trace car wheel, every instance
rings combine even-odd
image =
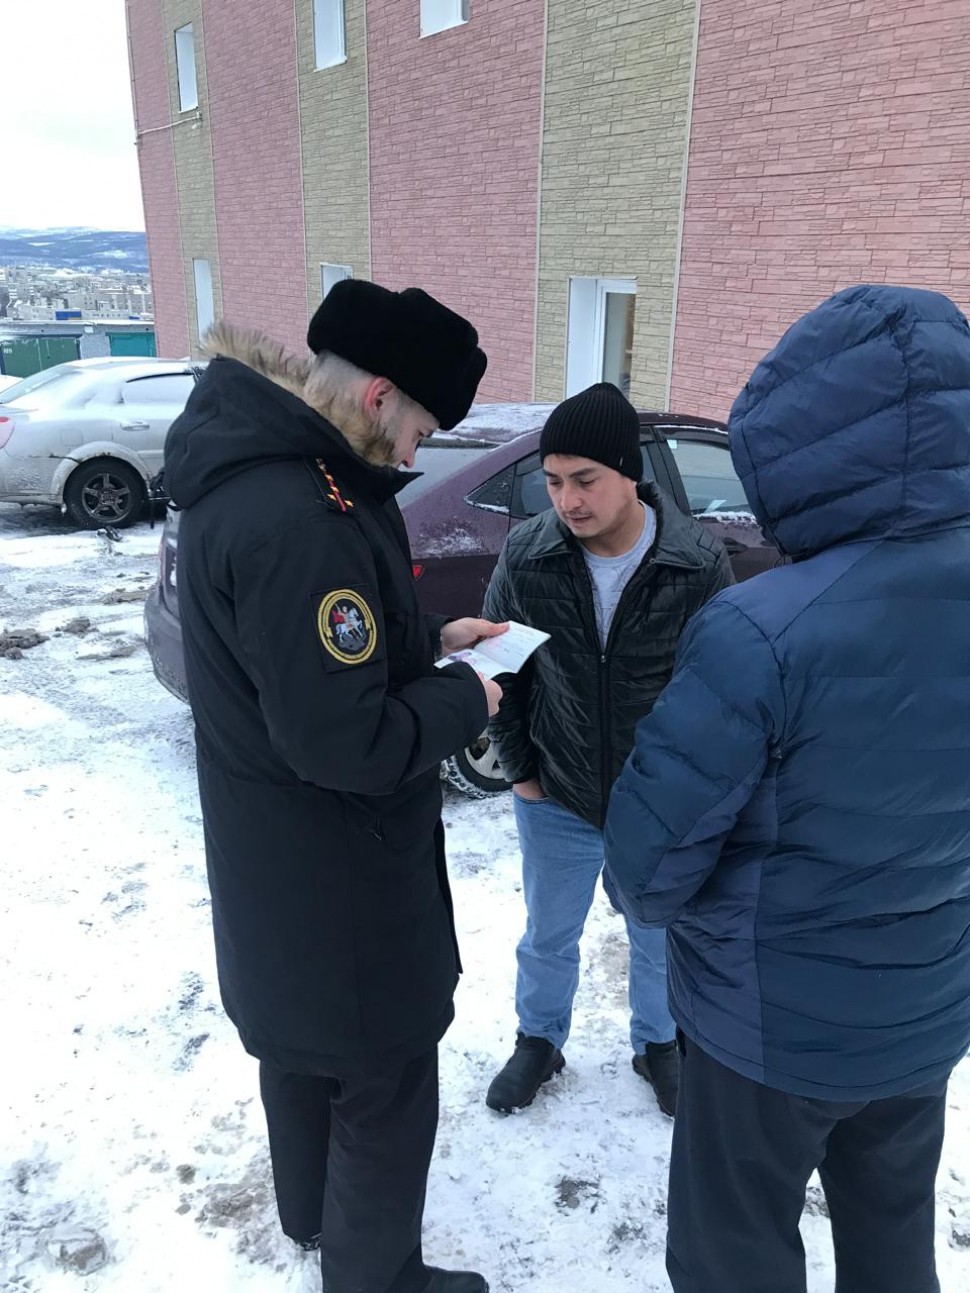
[[[138,473],[125,463],[109,459],[92,459],[76,469],[67,481],[64,492],[64,505],[69,516],[79,527],[93,529],[109,526],[120,528],[133,524],[141,515],[146,497],[144,483]]]
[[[510,789],[510,784],[503,777],[499,768],[497,754],[487,735],[483,735],[478,741],[445,760],[444,767],[445,779],[461,791],[475,798],[483,799]]]

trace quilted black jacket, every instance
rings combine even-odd
[[[516,527],[508,537],[486,594],[484,616],[497,621],[512,619],[548,632],[552,636],[513,680],[504,678],[505,692],[500,711],[488,726],[505,778],[516,783],[536,776],[553,799],[600,829],[603,825],[610,791],[632,747],[636,723],[648,714],[672,674],[678,642],[689,618],[716,593],[734,582],[728,558],[720,543],[701,524],[682,514],[671,499],[652,485],[642,485],[640,497],[657,510],[657,541],[625,588],[616,611],[604,652],[596,627],[591,580],[579,544],[551,509]]]

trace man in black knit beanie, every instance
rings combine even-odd
[[[505,1112],[528,1105],[546,1080],[561,1070],[579,972],[579,943],[604,860],[602,830],[611,788],[632,746],[636,723],[649,713],[672,672],[678,640],[691,614],[734,579],[721,544],[643,477],[639,414],[618,389],[603,382],[563,402],[551,414],[540,436],[540,454],[553,509],[515,528],[507,540],[486,595],[485,614],[493,620],[515,619],[550,633],[550,640],[509,683],[489,728],[506,779],[513,783],[516,819],[522,853],[527,926],[517,950],[517,1034],[515,1052],[491,1084],[486,1099],[490,1108]],[[630,996],[633,1069],[652,1086],[661,1109],[672,1116],[677,1096],[679,1062],[667,1000],[665,932],[626,923],[630,941]]]

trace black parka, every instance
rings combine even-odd
[[[720,542],[651,485],[641,485],[639,493],[657,512],[657,540],[625,587],[613,618],[605,650],[601,645],[595,617],[591,578],[579,544],[551,509],[516,527],[509,535],[486,594],[484,615],[491,620],[516,620],[551,634],[551,639],[538,650],[514,679],[502,678],[504,694],[497,716],[488,724],[504,776],[514,783],[538,777],[548,796],[598,828],[602,828],[611,789],[633,745],[636,724],[648,714],[672,675],[678,642],[689,618],[714,594],[734,582],[728,558]]]
[[[181,511],[176,575],[188,685],[196,727],[199,778],[220,987],[226,1009],[251,1054],[292,1071],[362,1072],[404,1062],[436,1045],[453,1017],[452,999],[459,968],[440,824],[439,761],[481,734],[487,717],[483,688],[467,665],[432,668],[439,621],[432,625],[418,610],[406,534],[394,495],[410,477],[364,463],[337,432],[294,393],[233,358],[214,359],[167,438],[166,488]]]

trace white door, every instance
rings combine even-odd
[[[610,382],[629,397],[631,379],[636,287],[635,279],[613,278],[574,277],[570,279],[566,379],[566,397],[570,396],[598,382]]]

